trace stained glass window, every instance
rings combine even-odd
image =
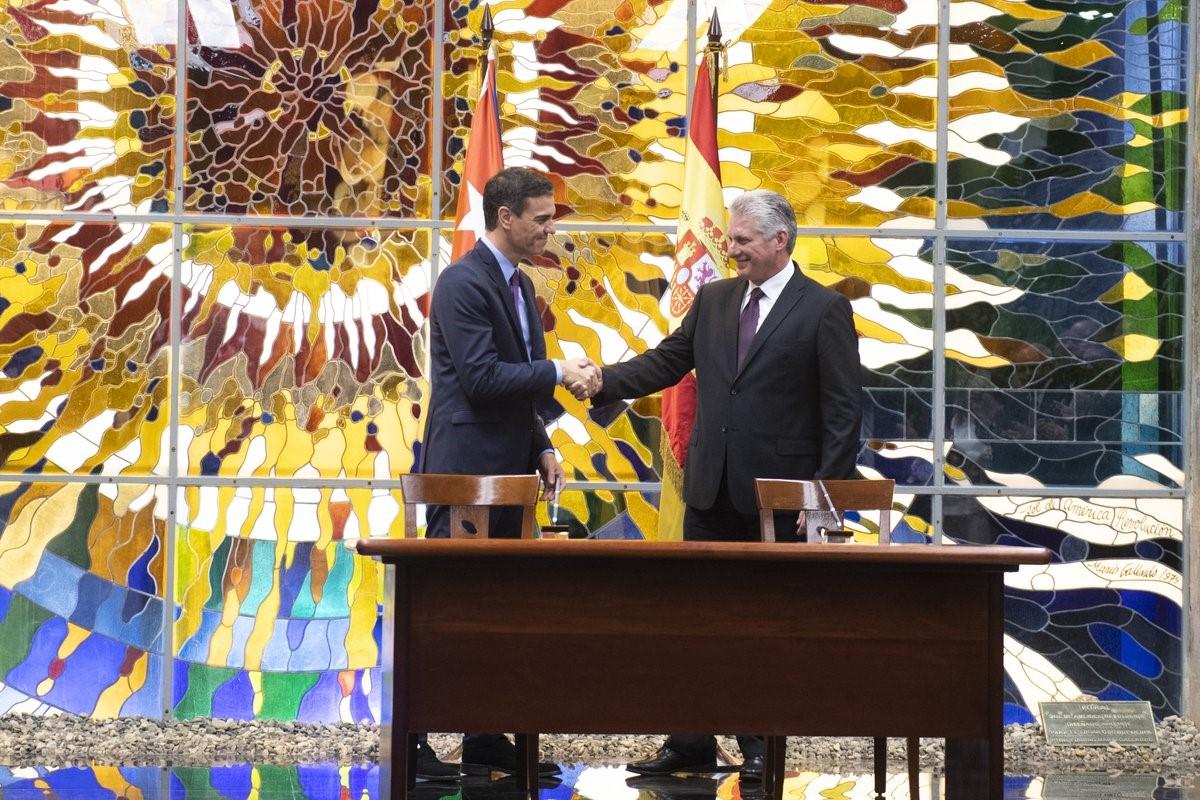
[[[400,536],[403,530],[403,498],[396,492],[363,488],[289,488],[205,486],[181,489],[175,544],[175,600],[178,610],[174,628],[174,710],[182,718],[209,716],[240,719],[268,718],[331,722],[377,721],[380,701],[378,608],[382,566],[356,555],[347,543],[364,536]]]
[[[432,15],[424,3],[379,4],[364,13],[365,6],[309,0],[256,0],[225,5],[233,14],[219,36],[199,40],[188,59],[186,208],[199,212],[337,216],[428,216],[430,208],[429,144]]]
[[[1054,554],[1051,565],[1025,568],[1006,577],[1005,623],[1006,721],[1032,722],[1039,701],[1073,700],[1085,695],[1107,700],[1148,700],[1157,717],[1180,713],[1182,674],[1183,506],[1181,500],[1034,496],[1030,497],[946,497],[945,534],[959,542],[1047,547]]]
[[[175,11],[166,4],[6,3],[0,14],[0,125],[5,132],[0,142],[0,206],[3,210],[134,213],[167,213],[174,179],[175,73]],[[144,5],[143,13],[127,14],[126,9]]]
[[[483,3],[446,1],[63,2],[7,2],[0,11],[0,602],[0,637],[17,645],[0,655],[0,710],[291,719],[362,722],[380,719],[380,566],[353,553],[354,538],[402,535],[404,512],[397,480],[419,457],[428,400],[427,308],[444,269],[483,52]],[[1053,565],[1008,576],[1006,719],[1028,721],[1042,698],[1148,699],[1159,716],[1181,709],[1183,496],[1195,490],[1185,472],[1185,287],[1195,225],[1183,217],[1187,175],[1189,0],[1087,4],[968,0],[859,3],[518,0],[491,4],[505,162],[546,170],[556,186],[560,226],[546,253],[528,265],[551,356],[615,362],[652,348],[669,332],[662,304],[672,271],[689,99],[715,7],[721,16],[716,135],[726,200],[759,186],[786,194],[802,224],[794,258],[807,276],[848,296],[854,310],[865,394],[858,474],[897,480],[893,541],[1042,545],[1056,554]],[[559,388],[548,430],[571,480],[555,514],[576,536],[656,538],[662,430],[658,395],[596,411]],[[245,774],[175,774],[181,786],[238,790]],[[860,542],[875,542],[877,518],[848,519]]]
[[[0,441],[0,471],[11,473],[76,473],[167,476],[169,455],[167,447],[170,412],[170,285],[173,261],[172,228],[165,224],[0,222]]]
[[[950,63],[950,136],[964,145],[949,154],[949,212],[959,226],[982,220],[990,228],[1182,230],[1187,154],[1187,0],[1061,4],[1011,3],[994,0],[952,0],[950,16],[955,41]]]
[[[802,225],[928,227],[935,214],[934,191],[937,25],[937,3],[932,0],[840,6],[783,0],[745,4],[740,13],[735,4],[698,3],[701,42],[715,4],[718,8],[724,34],[731,42],[718,100],[722,153],[722,177],[727,187],[775,189],[793,202]],[[671,28],[662,24],[654,34],[669,37]]]
[[[166,487],[127,483],[34,483],[7,481],[0,483],[0,636],[5,645],[0,651],[0,712],[49,713],[61,712],[105,718],[121,716],[159,716],[163,667],[163,589],[167,502]]]
[[[373,229],[230,227],[186,227],[181,269],[182,313],[180,437],[181,471],[199,475],[388,478],[411,469],[421,421],[420,408],[427,394],[422,337],[429,288],[428,233]]]
[[[679,195],[675,174],[682,149],[687,79],[686,43],[678,38],[669,46],[644,45],[645,35],[661,17],[663,6],[643,1],[631,4],[580,3],[567,10],[554,5],[519,2],[495,8],[499,100],[505,163],[510,166],[530,166],[549,171],[572,215],[593,222],[645,222],[653,218],[670,218],[678,213]],[[464,143],[478,89],[482,6],[446,0],[447,30],[443,145],[449,169],[443,183],[443,216],[453,217]]]
[[[956,478],[966,483],[1144,487],[1182,485],[1183,317],[1184,291],[1183,247],[1175,242],[1053,242],[993,240],[951,242],[947,258],[947,440],[954,444],[952,465]],[[967,289],[972,282],[982,291],[949,293],[950,287]]]

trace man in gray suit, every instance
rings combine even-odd
[[[758,541],[760,537],[754,481],[758,477],[797,479],[839,479],[853,476],[861,422],[861,369],[851,308],[847,298],[803,275],[790,258],[796,237],[796,216],[784,197],[761,189],[739,196],[731,205],[728,254],[736,266],[737,276],[702,285],[679,328],[653,349],[625,362],[603,367],[598,394],[582,380],[568,385],[577,396],[592,395],[594,405],[647,395],[674,385],[694,368],[697,387],[697,412],[684,471],[684,540]],[[715,738],[671,736],[655,756],[629,765],[630,770],[651,775],[715,767]],[[762,742],[758,737],[738,736],[744,758],[742,779],[762,780]],[[789,525],[775,527],[780,532],[795,530],[794,514]]]

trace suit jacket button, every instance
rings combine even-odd
[[[730,394],[731,396],[736,395],[738,394],[738,390],[735,388],[730,390]]]
[[[726,426],[722,426],[721,431],[722,433],[726,433],[727,432],[727,428]]]

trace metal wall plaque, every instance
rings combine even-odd
[[[1043,727],[1048,745],[1103,746],[1113,742],[1124,745],[1157,745],[1157,734],[1150,705],[1148,701],[1078,701],[1074,702],[1039,702]]]
[[[1160,782],[1158,776],[1153,774],[1113,775],[1102,773],[1077,773],[1046,776],[1041,797],[1045,800],[1152,800]]]

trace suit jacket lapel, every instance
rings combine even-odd
[[[727,306],[721,311],[722,327],[724,335],[724,350],[726,354],[723,363],[727,368],[731,381],[738,374],[737,363],[738,330],[740,320],[741,302],[745,295],[748,281],[740,277],[735,279],[734,283],[725,300]]]
[[[494,286],[498,294],[508,322],[523,353],[524,344],[511,293],[511,288],[505,280],[499,264],[489,248],[481,241],[476,242],[475,251],[482,262],[485,274]],[[524,284],[521,292],[525,293]]]
[[[774,303],[766,318],[761,324],[752,342],[741,371],[736,374],[740,375],[753,360],[756,354],[762,347],[765,341],[797,304],[807,286],[808,280],[792,263],[793,276],[784,287],[779,296]]]

